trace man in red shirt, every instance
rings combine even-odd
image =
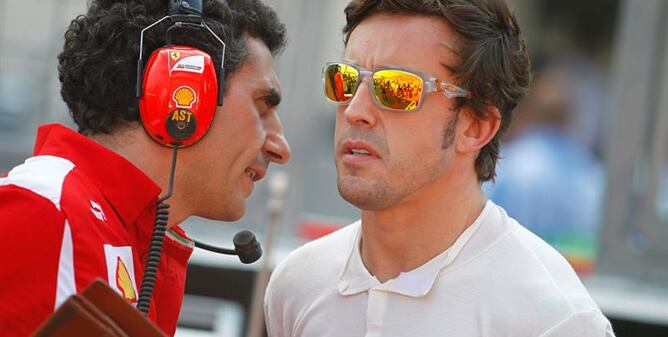
[[[140,31],[167,14],[168,0],[125,1],[93,0],[86,15],[75,18],[66,32],[64,49],[58,58],[62,95],[78,128],[78,133],[60,125],[47,125],[39,128],[33,156],[0,178],[0,232],[6,240],[0,248],[0,325],[3,336],[29,336],[71,295],[83,289],[96,278],[102,278],[130,303],[137,303],[159,196],[168,193],[172,149],[154,141],[142,127],[135,88]],[[149,317],[167,334],[174,334],[184,290],[186,265],[194,244],[177,225],[192,215],[224,221],[238,220],[245,212],[245,200],[252,191],[254,183],[265,175],[270,162],[281,164],[288,161],[290,153],[277,112],[281,88],[272,64],[272,58],[285,45],[285,28],[273,11],[258,0],[232,1],[209,0],[204,2],[203,13],[207,25],[225,41],[224,105],[217,107],[209,130],[196,144],[179,150],[169,220],[149,313]],[[171,35],[172,42],[198,48],[212,56],[215,64],[220,64],[221,49],[217,42],[198,31]],[[144,34],[144,51],[146,55],[166,44],[167,25],[162,24]]]

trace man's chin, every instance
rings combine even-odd
[[[222,205],[219,209],[199,215],[204,218],[211,220],[231,222],[240,220],[244,215],[246,210],[245,207],[245,201],[243,201],[237,205],[232,205],[228,204],[226,205]]]
[[[221,221],[237,221],[241,219],[245,214],[246,209],[245,206],[245,201],[242,201],[239,206],[229,212],[227,217]]]
[[[245,213],[245,211],[241,211],[241,212],[236,213],[233,215],[222,218],[220,221],[231,222],[237,221],[241,219]]]
[[[338,178],[338,191],[342,198],[351,204],[362,210],[379,210],[388,207],[386,195],[387,195],[386,190],[376,182],[371,182],[363,178],[352,176]]]

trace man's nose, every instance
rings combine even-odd
[[[289,144],[284,136],[282,126],[280,120],[276,117],[275,121],[269,126],[263,147],[263,151],[267,156],[270,161],[279,164],[284,164],[288,162],[291,156],[291,152]]]
[[[359,83],[359,85],[354,95],[349,103],[344,106],[343,112],[346,119],[351,125],[355,125],[369,127],[373,127],[377,121],[377,108],[372,100],[372,93],[369,89],[369,78]]]

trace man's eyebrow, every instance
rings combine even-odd
[[[274,106],[278,106],[280,103],[282,98],[280,93],[277,88],[273,87],[269,87],[271,88],[266,88],[261,90],[261,94],[264,98],[265,101],[267,105],[274,107]]]
[[[438,46],[440,46],[451,52],[457,56],[461,56],[459,50],[449,44],[445,43],[438,43]]]
[[[458,66],[456,66],[452,64],[444,62],[440,62],[441,66],[442,66],[452,73],[453,74],[457,74],[458,72]]]
[[[447,51],[448,52],[454,55],[457,59],[461,58],[461,56],[459,50],[451,45],[446,43],[439,43],[437,44],[440,48],[441,47]],[[454,74],[456,73],[456,69],[457,69],[459,65],[458,64],[454,64],[450,62],[445,62],[441,61],[440,64]]]

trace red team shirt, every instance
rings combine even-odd
[[[155,204],[161,189],[140,170],[121,156],[85,137],[61,125],[52,124],[39,128],[33,157],[13,169],[4,177],[0,178],[0,233],[3,239],[0,250],[0,335],[5,336],[26,336],[32,334],[47,317],[71,295],[82,290],[94,279],[101,278],[132,304],[136,304],[155,215]],[[187,261],[192,253],[193,243],[178,226],[167,231],[149,318],[167,333],[173,336],[183,296]]]

